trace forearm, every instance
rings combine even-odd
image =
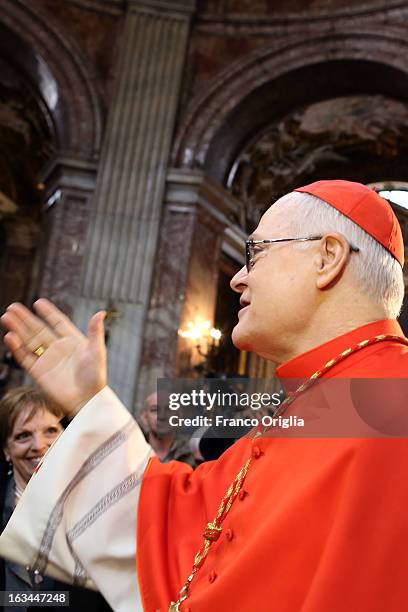
[[[110,389],[105,388],[87,403],[47,454],[37,473],[33,476],[6,529],[0,540],[0,554],[30,566],[31,570],[48,573],[65,581],[83,583],[88,586],[96,585],[115,610],[135,610],[138,596],[135,566],[136,543],[135,539],[137,501],[141,482],[151,451],[136,423]]]

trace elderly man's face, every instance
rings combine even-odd
[[[304,332],[309,316],[317,306],[316,301],[316,288],[314,284],[314,271],[316,264],[314,243],[309,243],[308,248],[304,249],[294,246],[298,243],[286,242],[262,246],[263,251],[256,256],[254,265],[248,273],[245,267],[240,270],[231,281],[231,287],[236,291],[242,293],[239,320],[233,331],[232,338],[235,345],[242,350],[252,351],[274,361],[280,361],[280,356],[285,355],[286,347],[290,346],[297,334]],[[272,206],[263,216],[252,237],[254,239],[291,238],[297,237],[291,227],[290,213],[285,212],[285,204]]]
[[[144,408],[144,417],[148,430],[160,437],[167,435],[171,430],[168,420],[168,414],[163,409],[163,404],[160,410],[157,392],[154,392],[146,398]]]

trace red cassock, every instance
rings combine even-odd
[[[145,610],[166,612],[191,571],[194,557],[201,545],[204,526],[214,518],[221,499],[238,472],[252,452],[254,457],[242,490],[224,521],[221,537],[212,546],[209,554],[191,585],[189,598],[179,608],[193,612],[223,611],[332,612],[404,612],[408,607],[408,440],[396,436],[372,438],[334,437],[314,438],[269,437],[238,440],[218,461],[205,463],[193,472],[189,466],[176,462],[163,465],[155,459],[150,462],[141,490],[138,513],[138,568],[139,584]],[[347,358],[328,372],[329,378],[408,378],[408,347],[392,340],[367,347]],[[386,320],[365,325],[295,358],[278,369],[277,374],[281,379],[310,376],[328,361],[356,343],[380,334],[403,334],[396,321]]]

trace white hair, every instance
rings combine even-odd
[[[274,206],[284,206],[285,211],[293,211],[291,222],[295,237],[308,237],[314,235],[322,235],[333,230],[343,235],[351,245],[358,247],[360,251],[357,256],[351,253],[349,263],[356,286],[376,303],[384,309],[387,318],[396,318],[400,312],[404,296],[404,282],[402,269],[398,261],[380,244],[362,229],[347,217],[317,197],[303,192],[292,192],[281,198]],[[306,245],[311,243],[302,243]]]

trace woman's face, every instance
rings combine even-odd
[[[24,483],[28,482],[42,458],[48,449],[62,431],[62,426],[60,425],[58,417],[54,415],[45,408],[39,408],[30,419],[29,417],[33,407],[29,404],[18,416],[15,422],[13,430],[7,441],[4,451],[7,460],[12,462],[15,476]]]

